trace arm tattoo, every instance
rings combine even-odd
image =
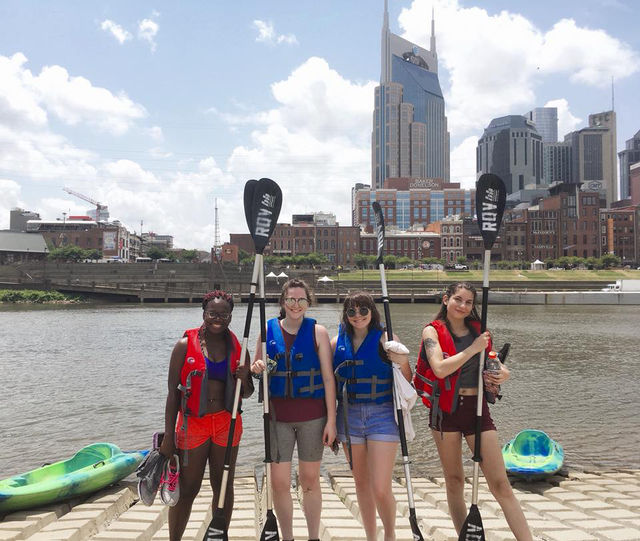
[[[436,342],[432,339],[427,337],[424,341],[424,345],[425,351],[427,358],[430,358],[436,346]]]

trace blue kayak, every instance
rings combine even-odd
[[[507,473],[530,480],[545,478],[558,472],[562,466],[564,459],[564,452],[562,446],[542,431],[533,429],[525,429],[519,433],[509,442],[503,446],[502,453]]]

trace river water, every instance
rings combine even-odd
[[[80,447],[96,441],[111,441],[126,450],[149,448],[154,430],[162,430],[168,361],[172,348],[184,329],[197,326],[202,319],[199,305],[172,305],[0,306],[0,371],[3,389],[0,395],[0,479],[70,456]],[[513,376],[503,388],[504,398],[491,409],[503,444],[525,427],[544,430],[565,447],[566,465],[583,468],[623,467],[640,469],[640,378],[640,306],[489,306],[489,326],[499,347],[505,340],[513,343],[508,362]],[[240,448],[238,472],[250,471],[263,460],[262,413],[256,394],[244,402],[244,433]],[[395,332],[409,346],[415,363],[422,325],[436,314],[435,304],[392,304],[391,309]],[[426,424],[426,409],[419,402],[412,412],[417,437],[409,446],[414,475],[438,473],[437,453]],[[335,334],[341,306],[324,304],[311,309],[308,313]],[[241,336],[247,306],[238,305],[230,327]],[[325,451],[324,465],[345,465],[344,458]],[[259,323],[255,310],[249,348],[254,346]],[[276,305],[267,307],[267,317],[276,315]]]

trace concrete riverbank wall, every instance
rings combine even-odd
[[[97,297],[117,302],[199,302],[205,292],[216,287],[227,289],[241,302],[249,297],[250,270],[236,270],[224,273],[208,264],[141,263],[135,264],[76,264],[46,262],[34,264],[15,266],[8,265],[0,266],[0,288],[54,289],[66,293]],[[563,280],[492,280],[489,302],[495,304],[608,304],[613,305],[640,304],[640,292],[618,293],[600,291],[612,278],[604,278],[600,280],[579,281]],[[318,302],[340,303],[353,290],[368,290],[376,299],[381,297],[380,280],[336,280],[326,283],[317,283],[320,273],[308,270],[296,270],[289,273],[314,285]],[[445,286],[456,277],[442,276],[435,280],[388,280],[388,288],[391,302],[419,303],[439,303]],[[283,280],[268,279],[265,283],[268,302],[277,302]],[[471,281],[480,290],[483,283]]]

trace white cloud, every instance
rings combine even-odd
[[[566,75],[576,84],[598,86],[610,84],[611,76],[618,78],[627,77],[640,70],[640,57],[628,45],[610,36],[604,31],[578,27],[574,21],[569,19],[560,20],[548,31],[539,28],[521,15],[504,10],[492,15],[487,10],[475,7],[463,7],[458,0],[414,0],[411,7],[400,12],[399,22],[407,39],[429,46],[429,24],[432,4],[435,8],[437,45],[441,68],[445,68],[449,80],[440,79],[445,91],[450,130],[454,138],[480,132],[492,118],[509,114],[520,114],[536,105],[536,87],[550,75]]]
[[[152,52],[156,51],[156,45],[155,38],[159,30],[159,26],[158,23],[151,19],[143,19],[138,26],[138,38],[149,43]]]
[[[277,181],[285,194],[281,216],[283,220],[289,221],[291,213],[322,210],[335,212],[342,224],[350,224],[349,191],[354,182],[361,181],[368,182],[370,177],[370,149],[371,115],[375,82],[355,83],[344,78],[329,66],[324,59],[313,57],[292,72],[288,79],[272,84],[273,95],[278,103],[276,108],[253,115],[257,122],[256,128],[251,135],[251,144],[235,148],[228,162],[228,171],[238,179],[269,177]],[[237,225],[244,231],[247,226]]]
[[[451,150],[450,161],[451,172],[450,174],[451,182],[460,182],[462,188],[473,188],[476,181],[476,151],[478,140],[478,136],[469,136],[463,140],[460,144]]]
[[[39,97],[31,88],[33,77],[30,71],[23,68],[28,59],[21,53],[17,53],[10,57],[0,56],[0,126],[25,127],[35,128],[44,126],[47,122],[47,113],[40,103]]]
[[[577,84],[584,84],[601,87],[606,87],[610,85],[612,76],[617,79],[626,78],[640,69],[640,59],[635,51],[628,45],[609,35],[603,30],[583,28],[577,26],[573,19],[562,19],[554,25],[552,29],[546,33],[539,54],[541,70],[546,70],[552,73],[568,73],[571,81]]]
[[[159,126],[153,126],[147,130],[150,137],[154,140],[158,142],[162,142],[164,139],[164,134],[162,128]]]
[[[19,184],[12,180],[0,178],[0,192],[2,196],[0,199],[0,230],[9,228],[10,216],[10,209],[17,207],[22,207],[23,205],[20,200],[21,190]]]
[[[574,116],[569,109],[569,102],[564,98],[551,100],[546,103],[543,107],[556,107],[558,112],[558,136],[560,141],[564,140],[564,135],[577,129],[582,122],[583,119]]]
[[[294,34],[276,34],[273,23],[260,20],[253,20],[253,27],[258,30],[258,36],[256,37],[256,41],[272,44],[272,45],[281,44],[291,45],[298,44],[298,40]]]
[[[123,93],[115,95],[107,89],[93,86],[90,81],[83,77],[71,77],[66,70],[59,66],[48,66],[43,68],[39,76],[33,79],[32,87],[39,95],[46,108],[68,124],[73,125],[83,122],[97,126],[101,129],[117,135],[122,134],[129,129],[133,121],[145,117],[147,113],[143,107],[135,103]]]
[[[72,77],[63,67],[55,65],[42,68],[40,74],[34,76],[30,70],[26,68],[27,58],[21,53],[17,53],[10,57],[0,56],[0,125],[11,126],[15,129],[43,129],[48,123],[48,115],[53,114],[68,125],[76,125],[82,123],[94,126],[117,135],[126,132],[135,121],[146,116],[146,110],[140,105],[135,103],[123,93],[116,95],[104,88],[93,86],[90,81],[83,77]]]
[[[126,30],[121,26],[114,22],[106,18],[101,24],[101,29],[109,33],[122,45],[124,42],[132,39],[131,33]]]

